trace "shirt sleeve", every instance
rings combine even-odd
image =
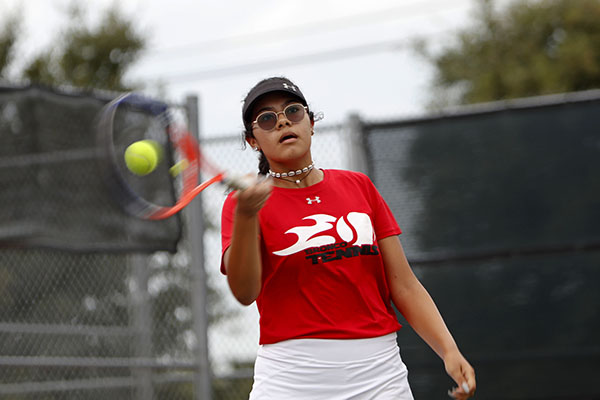
[[[223,274],[226,274],[226,271],[223,257],[225,252],[230,245],[232,236],[234,215],[235,210],[237,202],[233,195],[234,191],[227,196],[227,197],[224,203],[221,216],[221,260],[220,269]]]

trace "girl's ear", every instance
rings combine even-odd
[[[258,143],[254,137],[247,137],[246,140],[247,143],[254,149],[258,148]]]

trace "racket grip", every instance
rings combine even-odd
[[[256,182],[256,179],[249,175],[243,175],[229,174],[229,173],[224,175],[222,182],[229,187],[234,190],[244,190],[246,189]]]

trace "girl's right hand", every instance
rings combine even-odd
[[[234,195],[237,201],[237,205],[236,212],[239,214],[250,217],[256,215],[264,205],[271,194],[273,185],[271,176],[264,178],[250,178],[251,184],[245,189],[236,191]]]

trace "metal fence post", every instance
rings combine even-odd
[[[129,258],[129,262],[132,268],[133,274],[132,274],[135,284],[131,294],[133,323],[136,334],[134,346],[135,350],[135,356],[138,358],[149,358],[152,353],[152,334],[153,330],[151,305],[148,292],[148,282],[149,274],[147,262],[149,256],[142,254],[132,254]],[[151,368],[146,367],[132,368],[132,374],[136,381],[136,394],[135,398],[139,400],[152,400],[154,396]]]
[[[366,146],[363,131],[363,124],[358,114],[353,113],[349,115],[345,125],[348,131],[349,142],[349,149],[348,153],[349,157],[349,169],[367,174],[368,176],[369,170],[367,160]]]
[[[186,209],[185,213],[192,271],[192,284],[191,296],[193,319],[193,328],[197,340],[195,356],[198,366],[194,380],[194,400],[208,400],[212,399],[211,380],[211,374],[208,355],[208,326],[206,274],[204,262],[204,220],[201,196],[197,196]],[[188,117],[188,125],[191,133],[199,140],[198,96],[191,95],[186,97],[186,109]]]

